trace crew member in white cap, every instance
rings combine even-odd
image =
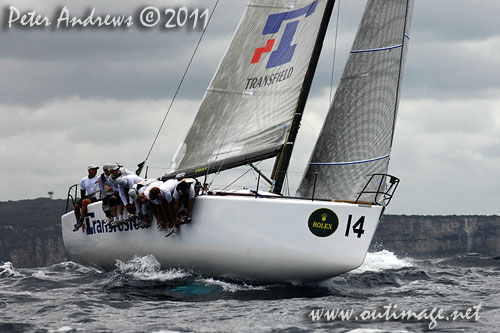
[[[74,227],[73,231],[77,231],[81,227],[83,226],[84,217],[86,216],[87,212],[87,207],[91,202],[96,202],[100,190],[99,183],[100,177],[96,175],[99,167],[91,163],[88,167],[88,176],[83,178],[80,183],[80,190],[81,198],[75,203],[74,208],[75,215],[77,222]]]
[[[101,194],[101,198],[103,202],[102,205],[103,210],[107,218],[106,223],[108,224],[113,221],[111,210],[110,200],[112,196],[112,190],[108,184],[108,180],[111,175],[111,168],[115,163],[105,163],[103,166],[103,172],[100,176],[99,182]]]

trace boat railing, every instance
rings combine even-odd
[[[400,181],[400,179],[394,176],[387,174],[372,174],[370,178],[366,184],[363,189],[359,194],[355,202],[360,203],[363,196],[364,202],[366,197],[372,197],[374,200],[370,200],[375,204],[380,205],[385,207],[389,204]]]
[[[313,187],[311,195],[307,197],[289,196],[283,194],[279,195],[273,193],[263,192],[260,191],[261,183],[261,174],[259,173],[256,179],[256,185],[255,190],[248,189],[248,193],[236,193],[231,191],[227,192],[225,190],[219,191],[210,191],[208,187],[204,187],[202,192],[209,195],[226,196],[253,196],[256,198],[264,198],[275,199],[279,198],[284,199],[294,199],[316,201],[330,201],[366,205],[372,205],[387,206],[390,202],[399,183],[400,179],[394,176],[387,174],[379,174],[379,173],[371,175],[365,186],[355,199],[346,200],[317,198],[316,195],[316,186],[318,175],[316,172],[314,175]]]
[[[74,206],[76,202],[77,197],[78,185],[79,184],[75,184],[71,186],[70,186],[68,190],[67,198],[66,203],[66,210],[65,208],[66,213],[68,212],[70,200],[71,200],[72,206]],[[75,194],[72,194],[73,193]]]

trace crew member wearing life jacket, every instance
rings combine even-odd
[[[74,207],[74,211],[77,222],[74,226],[74,232],[83,226],[84,218],[87,213],[87,207],[91,202],[96,202],[100,191],[99,186],[99,178],[97,175],[97,171],[99,167],[91,163],[88,167],[88,176],[83,178],[80,183],[80,190],[81,198],[75,203]]]

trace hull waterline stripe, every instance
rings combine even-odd
[[[375,158],[365,160],[346,162],[324,162],[310,163],[309,165],[329,166],[342,165],[347,165],[360,164],[372,162],[388,158],[390,157],[390,154],[388,154],[383,156]]]

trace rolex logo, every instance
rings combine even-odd
[[[311,233],[318,237],[327,237],[333,234],[337,229],[339,225],[339,220],[337,214],[333,211],[327,208],[320,208],[312,212],[308,220],[308,226]]]

